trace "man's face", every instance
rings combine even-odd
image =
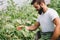
[[[36,1],[33,5],[36,9],[38,12],[41,8],[41,7]]]

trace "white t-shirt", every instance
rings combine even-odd
[[[57,12],[53,9],[52,8],[48,8],[48,10],[43,14],[42,12],[42,14],[38,16],[37,21],[38,23],[39,21],[42,32],[53,32],[55,27],[54,26],[53,20],[57,17],[59,17]]]

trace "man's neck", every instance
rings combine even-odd
[[[48,9],[48,7],[46,5],[43,9],[43,13],[45,13]]]

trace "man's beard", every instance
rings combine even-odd
[[[40,8],[40,10],[38,10],[38,14],[40,14],[41,15],[43,11],[43,8]]]

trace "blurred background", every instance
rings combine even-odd
[[[37,30],[33,31],[29,31],[25,29],[25,28],[24,26],[22,30],[17,30],[16,27],[20,25],[24,25],[28,26],[33,25],[33,22],[34,24],[37,18],[38,14],[34,7],[30,4],[32,0],[0,0],[0,40],[34,40],[34,36],[39,29],[40,31],[39,27]],[[45,3],[50,5],[47,7],[50,7],[54,9],[58,12],[58,13],[60,17],[60,0],[45,0]]]

